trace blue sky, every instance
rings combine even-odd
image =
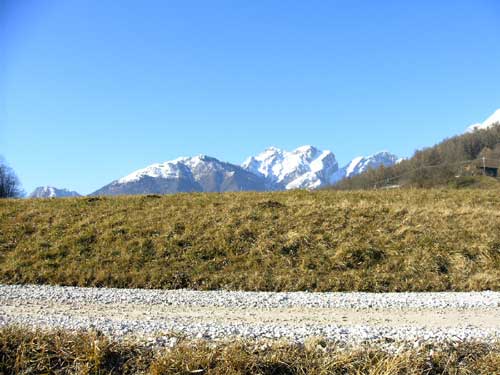
[[[469,124],[482,121],[500,106],[500,2],[496,0],[457,1],[223,1],[215,0],[115,1],[89,0],[85,1],[3,0],[0,4],[0,152],[17,173],[28,192],[38,185],[53,185],[88,193],[140,167],[181,156],[207,154],[236,164],[272,145],[288,149],[307,144],[332,150],[342,166],[355,156],[386,149],[401,156],[410,156],[414,150],[461,132]]]

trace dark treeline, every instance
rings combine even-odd
[[[416,151],[412,157],[390,167],[383,167],[369,170],[359,175],[339,182],[333,188],[342,189],[363,189],[380,188],[394,186],[425,187],[458,186],[475,183],[474,176],[484,174],[482,157],[486,158],[488,165],[500,166],[500,123],[490,128],[467,133],[447,139],[436,145]]]
[[[16,175],[14,171],[5,163],[0,156],[0,198],[10,198],[21,197],[24,193],[21,187],[19,180]]]

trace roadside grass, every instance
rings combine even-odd
[[[190,194],[54,199],[0,199],[0,284],[24,283],[111,287],[219,289],[274,291],[453,291],[500,290],[500,195],[498,189],[393,190],[380,191],[301,191],[258,193]]]
[[[280,343],[262,345],[255,342],[208,343],[201,341],[182,341],[172,349],[152,349],[138,344],[114,342],[95,332],[72,333],[63,331],[45,331],[3,327],[0,331],[0,374],[45,374],[49,373],[72,374],[271,374],[371,374],[383,375],[402,374],[495,374],[500,367],[500,347],[496,344],[489,345],[476,343],[448,344],[427,346],[391,353],[372,347],[346,350],[320,340],[311,340],[304,345]]]

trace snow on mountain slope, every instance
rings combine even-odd
[[[352,160],[345,168],[347,178],[362,173],[371,168],[373,169],[377,168],[381,166],[391,166],[397,163],[398,159],[397,156],[386,151],[384,151],[365,157],[358,157]]]
[[[168,179],[171,178],[180,178],[184,175],[189,175],[190,171],[188,166],[180,161],[184,158],[179,158],[172,161],[167,161],[163,163],[156,163],[139,170],[135,171],[128,175],[121,178],[117,181],[120,184],[124,184],[132,182],[137,181],[145,177],[160,178]]]
[[[467,132],[472,132],[476,130],[479,130],[488,128],[492,126],[496,123],[500,124],[500,109],[497,109],[495,112],[482,123],[473,124],[467,128]]]
[[[278,189],[313,189],[333,184],[341,180],[364,172],[370,168],[377,168],[382,165],[389,166],[396,164],[398,159],[395,155],[385,151],[366,157],[362,156],[355,158],[340,170],[334,155],[330,150],[322,151],[312,146],[302,146],[290,152],[273,147],[267,149],[259,155],[249,158],[241,165],[244,169],[264,177]]]
[[[400,160],[397,156],[386,151],[383,151],[366,157],[362,156],[354,158],[352,161],[338,171],[333,178],[334,182],[339,181],[344,178],[348,178],[362,173],[366,171],[371,168],[375,169],[381,166],[391,166],[395,164]]]
[[[263,177],[255,175],[236,165],[220,161],[215,158],[203,155],[192,157],[183,157],[161,163],[153,164],[114,181],[91,194],[94,195],[144,194],[159,194],[183,192],[216,192],[249,190],[254,191],[261,191],[267,189],[266,181]]]
[[[77,197],[81,195],[76,192],[65,189],[60,189],[50,186],[40,186],[35,189],[29,196],[29,198],[45,198],[68,197]]]
[[[285,151],[272,146],[256,156],[250,157],[241,165],[245,170],[264,177],[273,185],[279,189],[289,189],[304,188],[311,189],[320,187],[331,183],[331,178],[338,169],[338,164],[333,153],[327,150],[322,151],[312,146],[306,145],[298,148],[292,151]]]

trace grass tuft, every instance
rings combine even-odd
[[[369,347],[345,350],[318,338],[309,340],[305,345],[281,343],[269,344],[253,342],[210,343],[201,341],[182,341],[172,349],[152,349],[137,344],[112,342],[104,336],[94,332],[71,333],[63,331],[38,331],[15,328],[2,328],[0,332],[0,374],[45,374],[49,373],[68,374],[235,374],[371,374],[383,375],[402,374],[495,374],[500,367],[500,348],[497,344],[489,345],[476,343],[423,346],[419,348],[392,353]]]
[[[259,374],[375,374],[383,375],[402,374],[494,374],[500,367],[500,347],[496,344],[489,345],[476,343],[449,344],[426,346],[394,353],[390,353],[371,347],[345,350],[319,338],[311,339],[304,345],[282,343],[236,342],[215,344],[202,341],[182,341],[172,349],[152,349],[138,344],[113,342],[96,332],[39,331],[15,328],[1,328],[0,333],[0,374],[45,374],[49,373],[68,374]]]

